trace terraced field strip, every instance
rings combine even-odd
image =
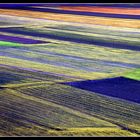
[[[106,13],[123,14],[136,15],[140,15],[140,10],[135,8],[130,8],[132,9],[128,8],[130,9],[121,8],[107,7],[108,8],[104,7],[95,6],[93,7],[88,6],[90,7],[74,6],[75,7],[69,6],[59,6],[58,9],[70,10],[77,11],[85,11],[90,12],[88,11],[92,12],[105,13]]]
[[[24,10],[16,10],[4,9],[0,9],[0,13],[6,15],[6,14],[16,16],[21,16],[26,17],[37,18],[53,20],[55,19],[56,20],[69,22],[86,23],[91,24],[95,24],[111,26],[123,27],[134,28],[138,28],[139,30],[140,21],[137,19],[128,19],[126,20],[118,18],[114,19],[115,18],[109,18],[109,19],[105,17],[100,17],[94,16],[90,17],[86,16],[76,15],[68,14],[68,15],[56,13],[50,13],[44,12],[46,13],[36,11]],[[25,13],[28,12],[28,15]]]
[[[41,71],[52,72],[57,73],[55,74],[70,76],[75,76],[75,78],[90,78],[91,76],[94,77],[94,76],[97,77],[106,77],[107,75],[108,74],[100,73],[96,72],[96,74],[93,72],[87,73],[89,72],[83,71],[84,72],[76,70],[75,70],[71,68],[59,67],[59,68],[55,66],[47,64],[35,63],[35,62],[19,59],[13,58],[2,56],[0,56],[0,60],[1,60],[0,64],[4,64],[6,65],[13,66],[13,65],[18,67],[25,68],[29,68]]]
[[[79,43],[89,44],[98,45],[105,47],[117,48],[124,49],[139,51],[140,51],[139,42],[137,38],[133,38],[135,39],[133,45],[132,43],[133,39],[131,42],[131,44],[129,44],[129,38],[124,39],[127,41],[122,40],[122,42],[120,41],[121,39],[119,37],[116,39],[113,38],[113,42],[108,41],[112,38],[107,39],[107,37],[104,39],[103,39],[104,37],[100,35],[99,39],[98,37],[99,35],[94,36],[82,35],[77,35],[72,33],[68,33],[62,34],[64,33],[59,31],[52,32],[54,31],[49,31],[45,32],[42,30],[44,32],[36,32],[35,30],[23,28],[1,28],[1,32],[4,31],[2,32],[18,33],[16,34],[28,35],[42,37],[52,39],[60,40],[65,41],[69,41]],[[102,39],[100,38],[101,36],[102,38]],[[118,41],[119,39],[119,43]]]

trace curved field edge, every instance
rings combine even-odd
[[[10,136],[18,136],[16,135],[25,136],[29,136],[27,135],[34,136],[118,136],[116,137],[121,136],[138,136],[140,135],[123,130],[122,130],[118,128],[101,128],[103,127],[99,128],[71,128],[64,130],[59,131],[47,129],[42,128],[38,127],[37,127],[33,125],[31,128],[32,129],[20,127],[19,128],[15,128],[15,131],[14,129],[12,134],[12,132],[8,133],[7,131],[7,134],[2,132],[3,131],[0,131],[0,135],[2,136],[6,136],[8,134]]]
[[[118,128],[104,128],[100,127],[102,128],[72,128],[62,131],[57,131],[49,130],[48,133],[49,136],[140,136],[134,133],[129,132],[124,130],[122,130]]]

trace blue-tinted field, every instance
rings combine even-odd
[[[97,80],[88,80],[84,81],[70,82],[64,84],[68,85],[85,90],[91,91],[94,92],[105,95],[122,99],[138,103],[140,103],[140,81],[135,80],[126,78],[124,77],[118,77],[114,78],[105,79]]]

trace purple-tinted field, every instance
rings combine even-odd
[[[25,44],[36,44],[47,43],[44,41],[36,40],[25,38],[17,37],[6,35],[0,35],[0,41],[6,41],[18,43]],[[0,29],[0,31],[1,31],[1,30]]]

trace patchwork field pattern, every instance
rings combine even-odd
[[[47,4],[43,4],[0,4],[0,136],[140,136],[140,4]]]

